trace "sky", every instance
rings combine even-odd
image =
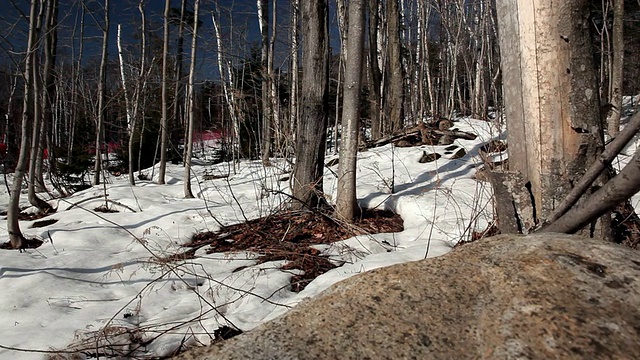
[[[199,73],[203,78],[217,74],[216,58],[217,54],[214,42],[214,36],[211,17],[212,11],[219,15],[226,49],[235,58],[244,56],[253,47],[259,46],[260,38],[257,16],[257,8],[254,0],[222,0],[218,1],[202,0],[200,14],[201,23],[198,53]],[[18,64],[24,55],[28,25],[29,0],[1,0],[0,5],[0,26],[1,30],[0,49],[0,63]],[[138,49],[140,17],[136,0],[110,0],[110,31],[109,56],[114,60],[117,55],[116,30],[119,23],[122,27],[122,42],[125,49]],[[82,2],[78,0],[60,0],[59,22],[60,26],[58,49],[61,61],[68,60],[73,52],[78,53],[78,41],[72,41],[71,37],[74,32],[79,33],[78,21]],[[84,0],[84,6],[87,11],[85,18],[85,61],[95,61],[99,57],[101,44],[101,26],[104,14],[103,0]],[[278,20],[277,31],[280,39],[276,47],[276,66],[284,64],[288,56],[289,0],[279,0],[277,6]],[[146,0],[145,7],[148,29],[156,34],[159,39],[162,35],[164,0]],[[339,39],[334,25],[332,27],[332,46],[334,52],[339,51]],[[171,0],[172,6],[180,9],[180,0]],[[191,38],[187,36],[185,43],[187,48],[190,44]],[[332,10],[332,23],[336,22]],[[176,45],[174,36],[172,44]]]

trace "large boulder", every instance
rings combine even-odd
[[[526,359],[640,359],[640,253],[606,242],[559,234],[543,234],[524,237],[502,235],[463,246],[441,257],[383,268],[352,277],[333,286],[316,298],[301,304],[283,316],[244,334],[209,347],[195,348],[182,355],[182,359]]]

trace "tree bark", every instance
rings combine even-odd
[[[298,33],[299,25],[299,0],[291,0],[292,14],[291,37],[291,83],[290,106],[290,118],[289,129],[287,139],[293,139],[296,132],[296,123],[299,116],[299,108],[298,104],[299,90],[299,37]]]
[[[402,57],[400,31],[400,15],[398,5],[398,0],[389,0],[386,7],[387,15],[388,47],[389,75],[389,88],[386,94],[386,99],[387,115],[390,127],[390,132],[393,132],[403,127],[404,121],[404,111],[403,107],[404,101],[403,87],[404,79],[402,65]]]
[[[97,185],[100,184],[100,176],[102,169],[102,140],[103,126],[106,110],[105,102],[106,94],[106,69],[108,53],[109,21],[109,0],[104,0],[104,7],[105,15],[102,31],[102,41],[101,60],[99,73],[98,96],[98,100],[96,120],[95,160],[93,185]]]
[[[41,211],[47,211],[52,208],[48,203],[36,195],[36,188],[44,189],[44,185],[42,182],[42,169],[38,169],[38,165],[43,166],[42,156],[43,148],[42,124],[43,120],[43,102],[45,94],[42,85],[42,79],[40,71],[40,60],[39,51],[36,50],[33,54],[32,78],[33,92],[33,113],[31,143],[29,161],[28,184],[28,200],[30,204],[36,207]],[[41,37],[44,20],[45,3],[40,2],[40,8],[37,17],[34,37],[38,43]]]
[[[185,139],[186,152],[184,162],[185,166],[184,173],[184,194],[185,198],[194,198],[191,188],[191,168],[193,148],[193,137],[195,117],[195,90],[194,86],[196,58],[197,52],[197,37],[200,0],[195,0],[194,9],[194,19],[191,49],[191,53],[188,84],[187,94],[188,108],[188,122],[187,139]]]
[[[271,155],[271,137],[272,133],[271,122],[270,89],[269,67],[268,60],[269,56],[268,15],[268,0],[257,0],[258,15],[261,37],[261,91],[262,117],[261,146],[261,157],[263,165],[269,165],[269,159]]]
[[[165,0],[164,18],[163,41],[162,68],[162,86],[161,84],[162,109],[160,151],[160,159],[158,179],[158,184],[165,184],[166,169],[167,161],[168,139],[169,122],[168,113],[168,104],[169,100],[168,95],[168,79],[169,33],[169,17],[171,4],[171,0]]]
[[[291,205],[293,209],[312,208],[319,206],[323,201],[323,174],[326,145],[326,133],[328,117],[328,78],[329,49],[328,36],[328,4],[326,0],[309,0],[302,3],[303,58],[302,101],[302,113],[297,122],[296,154],[297,156],[292,183],[293,200]]]
[[[19,204],[23,180],[27,167],[30,143],[30,133],[32,125],[31,117],[32,101],[34,95],[32,92],[32,75],[34,63],[34,55],[37,47],[35,37],[37,0],[31,0],[30,11],[30,19],[25,67],[23,75],[24,85],[24,90],[22,116],[22,130],[19,155],[14,174],[14,180],[11,188],[11,192],[7,212],[7,227],[11,246],[15,249],[20,249],[23,245],[24,237],[20,229],[19,222],[19,217],[20,211]]]
[[[371,134],[372,140],[376,140],[382,137],[382,128],[381,111],[380,107],[381,103],[381,91],[382,75],[379,63],[380,59],[378,51],[379,15],[378,4],[379,0],[369,0],[369,34],[369,61],[370,79],[369,104],[371,123]]]
[[[600,126],[598,93],[589,32],[589,0],[582,0],[522,2],[515,0],[502,0],[497,3],[502,59],[504,100],[508,132],[510,171],[521,171],[525,183],[529,184],[534,203],[537,221],[544,221],[569,192],[573,183],[577,182],[596,158],[602,144]]]
[[[613,0],[614,4],[613,14],[614,18],[612,31],[613,53],[613,57],[611,69],[611,83],[609,95],[609,101],[612,106],[607,118],[608,133],[611,137],[615,137],[619,132],[622,107],[623,76],[624,58],[624,45],[623,30],[624,8],[624,0]]]
[[[358,212],[356,193],[356,168],[360,118],[360,96],[361,88],[365,26],[365,0],[350,0],[349,7],[348,34],[350,34],[346,45],[347,57],[345,75],[342,121],[342,140],[340,148],[340,161],[337,175],[338,179],[336,206],[336,212],[338,217],[351,223]]]

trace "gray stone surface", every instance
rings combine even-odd
[[[463,246],[442,257],[388,267],[359,275],[338,283],[313,300],[301,304],[283,316],[242,335],[213,346],[196,348],[182,355],[181,359],[572,359],[640,359],[640,254],[629,249],[599,241],[558,234],[544,234],[525,237],[499,236]]]

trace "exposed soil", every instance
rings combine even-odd
[[[40,247],[43,243],[43,241],[36,238],[23,238],[22,243],[22,247],[18,248],[17,250],[21,251],[24,249],[31,249]],[[7,242],[0,244],[0,249],[3,250],[16,250],[12,246],[10,241],[7,241]]]
[[[336,267],[318,250],[310,246],[317,244],[329,244],[358,235],[403,231],[403,221],[400,216],[389,211],[365,210],[362,215],[353,225],[349,225],[319,211],[306,211],[284,212],[239,224],[228,226],[216,232],[204,232],[193,235],[192,240],[183,246],[192,248],[182,254],[178,254],[166,259],[168,261],[194,257],[196,249],[207,246],[206,253],[218,253],[250,251],[259,253],[258,263],[281,260],[289,261],[282,270],[298,269],[304,272],[291,278],[292,291],[298,292],[305,288],[307,284],[320,275]]]

